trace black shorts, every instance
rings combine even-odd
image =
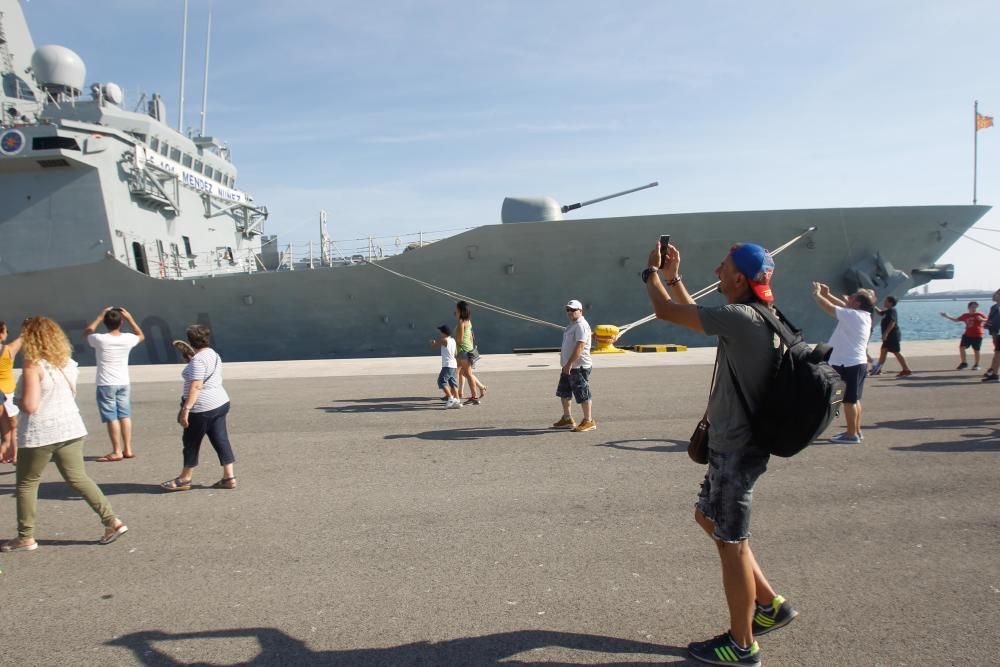
[[[882,348],[888,352],[895,353],[899,353],[901,349],[901,338],[897,335],[891,335],[882,342]]]
[[[1000,333],[993,333],[992,338],[995,352],[1000,352]]]
[[[960,348],[964,349],[971,347],[975,351],[980,351],[982,342],[982,337],[975,337],[963,335],[960,342]]]
[[[848,404],[856,404],[862,397],[864,383],[867,372],[867,364],[859,364],[852,366],[833,366],[845,383],[845,392],[843,403]]]

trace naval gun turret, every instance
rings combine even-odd
[[[645,185],[586,201],[564,206],[551,197],[508,197],[504,199],[501,212],[501,223],[515,223],[553,221],[564,220],[564,214],[579,208],[629,194],[646,189],[658,186],[658,182],[653,182]]]

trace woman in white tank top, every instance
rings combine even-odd
[[[17,386],[16,396],[22,415],[17,435],[18,455],[16,474],[18,537],[0,545],[0,551],[34,551],[38,545],[34,538],[35,519],[39,481],[47,464],[54,459],[64,479],[98,514],[106,530],[98,543],[109,545],[129,529],[114,513],[108,500],[86,473],[83,456],[83,444],[87,432],[75,400],[78,366],[70,357],[71,347],[66,335],[56,323],[44,316],[26,319],[21,331],[22,349],[24,356],[23,372]]]

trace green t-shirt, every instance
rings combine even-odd
[[[471,320],[468,322],[464,322],[460,325],[465,328],[462,339],[458,346],[458,352],[468,352],[472,350],[474,346],[473,343],[473,337]]]

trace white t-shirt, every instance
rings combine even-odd
[[[139,344],[140,340],[138,336],[132,333],[122,333],[118,335],[113,335],[109,333],[94,333],[87,337],[88,344],[94,348],[97,362],[96,381],[97,386],[117,386],[130,384],[128,365],[130,351]]]
[[[830,345],[833,349],[829,362],[832,365],[848,367],[867,363],[867,348],[871,332],[871,315],[865,311],[835,306],[835,313],[838,322],[836,328],[829,341]]]
[[[456,351],[456,342],[454,338],[449,335],[446,339],[446,344],[441,346],[441,360],[443,368],[457,368]]]
[[[222,366],[221,357],[211,348],[200,349],[182,371],[182,376],[184,380],[183,401],[187,400],[192,382],[198,380],[203,381],[203,385],[193,406],[190,411],[194,413],[206,412],[220,407],[231,400],[223,387]]]
[[[592,364],[590,352],[592,333],[589,324],[582,315],[578,320],[569,325],[565,330],[562,342],[560,359],[562,367],[566,365],[575,350],[577,343],[584,342],[583,352],[577,361],[573,364],[572,368],[591,368]]]

